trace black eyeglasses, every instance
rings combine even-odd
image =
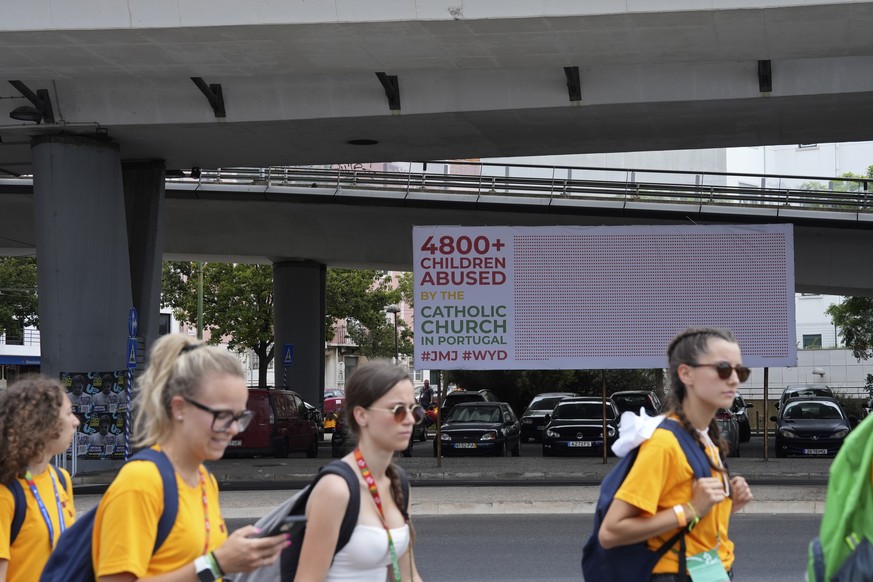
[[[391,408],[368,407],[367,410],[375,410],[391,412],[393,414],[395,423],[401,423],[405,418],[408,411],[412,416],[415,424],[418,424],[422,422],[425,416],[425,409],[419,404],[408,405],[398,404]]]
[[[211,426],[212,432],[223,433],[228,432],[231,428],[234,422],[238,422],[238,432],[244,431],[253,418],[254,412],[250,410],[245,410],[237,414],[229,410],[216,410],[194,400],[183,396],[182,398],[190,404],[213,415],[213,421]]]
[[[720,379],[725,380],[729,379],[733,371],[736,371],[738,379],[740,383],[745,382],[748,378],[751,372],[749,368],[741,365],[733,366],[726,362],[718,362],[720,363],[700,364],[688,364],[689,366],[694,368],[701,367],[713,367],[717,372]]]

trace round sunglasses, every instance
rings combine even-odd
[[[414,404],[409,406],[402,404],[398,404],[390,408],[368,407],[367,410],[376,410],[390,412],[393,414],[394,420],[397,423],[401,423],[405,418],[408,411],[412,416],[415,424],[418,424],[422,422],[425,416],[425,410],[421,404]]]
[[[744,382],[749,378],[751,371],[749,368],[741,365],[733,366],[726,362],[718,362],[720,363],[700,364],[688,364],[691,368],[706,367],[711,367],[716,370],[719,378],[723,380],[728,380],[731,376],[732,372],[736,371],[738,379],[740,383]]]

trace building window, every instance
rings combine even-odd
[[[414,382],[418,383],[423,381],[423,372],[420,370],[413,370],[412,373],[413,378]]]
[[[815,143],[810,143],[808,144],[798,144],[798,149],[808,149],[817,148],[819,144]]]
[[[822,338],[821,334],[804,334],[802,338],[803,344],[803,349],[820,349],[822,346]]]
[[[167,313],[160,313],[159,316],[159,327],[158,331],[159,335],[168,335],[171,331],[171,315]]]

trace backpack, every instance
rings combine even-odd
[[[12,495],[14,506],[13,519],[11,524],[10,539],[10,546],[14,543],[19,533],[25,519],[27,506],[25,493],[23,488],[16,478],[5,485],[10,491]],[[63,490],[67,491],[67,480],[64,472],[50,465],[48,470],[53,470]]]
[[[287,515],[304,515],[309,496],[316,483],[327,474],[337,474],[346,479],[350,492],[350,500],[342,521],[334,555],[347,545],[357,524],[361,499],[359,482],[354,468],[340,460],[334,460],[322,468],[311,483],[256,522],[255,526],[267,532]],[[273,582],[279,580],[293,580],[298,566],[305,533],[305,528],[292,535],[291,545],[283,550],[280,559],[271,564],[247,573],[241,573],[231,578],[234,582]],[[409,484],[405,471],[400,467],[395,465],[399,473],[403,491],[403,513],[408,514]]]
[[[61,536],[40,577],[40,582],[92,582],[96,580],[92,559],[93,537],[97,506],[83,515]],[[163,485],[163,496],[164,508],[158,523],[158,529],[153,554],[160,548],[168,536],[175,522],[178,511],[178,492],[174,468],[164,453],[150,449],[143,449],[127,461],[150,461],[158,467]]]
[[[873,418],[868,417],[849,433],[830,468],[825,508],[818,536],[809,544],[808,579],[812,582],[839,581],[873,581],[873,486],[870,475],[873,468]]]
[[[635,580],[648,580],[652,575],[652,570],[663,555],[679,541],[679,567],[680,577],[685,571],[685,528],[670,538],[656,551],[650,550],[645,541],[606,550],[600,545],[598,536],[601,525],[615,495],[629,473],[636,459],[639,450],[638,446],[626,456],[607,474],[602,483],[594,517],[593,531],[583,548],[582,567],[584,579],[593,582],[623,582]],[[696,441],[681,425],[670,419],[665,419],[658,427],[671,431],[676,437],[693,471],[695,479],[710,477],[712,472],[707,456]]]

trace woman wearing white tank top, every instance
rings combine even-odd
[[[406,449],[414,425],[423,420],[425,411],[415,400],[412,381],[402,369],[385,362],[374,362],[359,367],[347,382],[345,396],[345,412],[348,425],[358,438],[358,448],[341,459],[355,469],[361,490],[361,501],[357,524],[349,542],[342,550],[334,555],[342,520],[349,503],[350,493],[347,482],[339,475],[326,475],[318,481],[309,498],[306,510],[308,521],[295,582],[329,581],[384,582],[420,582],[412,551],[415,537],[406,508],[411,507],[411,503],[404,503],[399,468],[392,463],[395,453]]]

